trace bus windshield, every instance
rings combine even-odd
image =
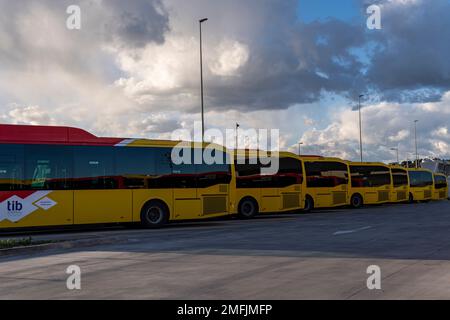
[[[391,169],[393,180],[394,187],[407,186],[408,184],[408,178],[407,171],[402,169]]]
[[[412,187],[421,187],[432,186],[433,184],[433,178],[432,173],[425,171],[409,171],[410,185]]]
[[[438,189],[442,189],[446,188],[448,183],[447,182],[446,177],[440,175],[436,175],[435,178],[435,188]]]
[[[391,184],[391,177],[389,169],[387,167],[379,166],[360,166],[350,166],[351,180],[352,187],[379,187]]]
[[[346,185],[348,182],[348,167],[346,164],[339,162],[316,161],[312,162],[307,161],[305,164],[305,168],[307,180],[307,187],[313,188],[316,187],[316,188],[335,187],[341,185]]]

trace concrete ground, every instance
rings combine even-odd
[[[273,215],[250,221],[228,220],[173,225],[161,230],[121,229],[75,232],[63,232],[35,235],[37,239],[70,239],[115,237],[117,243],[80,248],[50,250],[35,254],[0,258],[0,299],[239,299],[450,299],[450,201],[409,205],[405,204],[368,207],[360,210],[343,209],[323,211],[308,215]],[[66,267],[77,264],[81,269],[81,290],[70,291],[66,287]],[[381,269],[381,290],[368,290],[366,283],[369,276],[366,272],[369,265],[378,265]]]

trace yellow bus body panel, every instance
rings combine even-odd
[[[409,200],[409,196],[410,190],[409,186],[402,186],[396,187],[392,186],[391,198],[390,201],[391,203],[395,203],[404,202]]]
[[[368,205],[373,204],[381,204],[390,202],[391,190],[391,186],[384,186],[380,187],[351,187],[351,196],[358,193],[363,197],[363,203]]]
[[[120,189],[113,190],[74,190],[74,224],[116,223],[125,222],[132,222],[132,190]]]
[[[326,188],[306,187],[306,194],[312,197],[314,201],[314,208],[330,208],[334,207],[345,206],[349,204],[349,198],[348,193],[349,185],[341,185],[334,187]]]
[[[425,201],[432,200],[433,190],[434,189],[433,186],[429,186],[425,187],[410,187],[410,192],[413,196],[414,201]]]

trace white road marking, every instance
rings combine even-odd
[[[367,230],[372,228],[371,226],[367,226],[367,227],[358,228],[358,229],[342,231],[338,231],[332,234],[335,235],[341,235],[355,233],[361,231]]]

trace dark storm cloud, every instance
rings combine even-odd
[[[361,17],[354,21],[341,21],[332,18],[303,24],[296,16],[298,1],[197,1],[188,2],[191,8],[202,8],[201,13],[192,13],[178,1],[172,0],[173,5],[180,9],[184,17],[192,17],[193,22],[199,14],[212,18],[205,28],[207,33],[205,44],[205,56],[213,49],[221,37],[236,39],[248,45],[250,55],[247,63],[241,68],[239,77],[232,77],[208,74],[206,83],[209,106],[213,108],[233,108],[245,110],[286,108],[297,103],[308,103],[320,100],[324,93],[333,93],[347,97],[352,100],[362,92],[369,93],[373,99],[397,102],[422,102],[439,100],[444,92],[450,89],[450,20],[447,15],[450,11],[449,0],[423,1],[378,1],[382,8],[382,30],[368,30],[366,26],[366,8],[374,2],[364,0],[360,1]],[[191,82],[186,88],[196,94],[198,90],[195,82]]]
[[[362,45],[364,40],[363,32],[354,29],[349,25],[337,20],[332,20],[322,23],[301,24],[293,22],[291,30],[286,34],[279,34],[279,38],[272,41],[270,45],[257,43],[250,48],[252,56],[248,64],[242,71],[242,77],[235,79],[218,79],[209,88],[210,92],[214,98],[213,103],[217,105],[233,105],[251,109],[258,108],[285,108],[292,104],[318,101],[323,91],[341,93],[345,94],[348,90],[358,85],[359,70],[362,66],[355,57],[348,52],[348,48]]]
[[[401,4],[400,1],[394,2],[385,2],[382,8],[382,31],[368,32],[368,40],[377,41],[382,48],[373,55],[367,77],[369,84],[380,93],[382,99],[391,101],[408,102],[433,101],[439,100],[443,92],[450,90],[450,1],[445,0],[422,1],[418,0]]]
[[[270,29],[261,28],[260,38],[268,34],[263,45],[253,41],[251,48],[253,57],[243,71],[243,76],[230,82],[219,79],[212,81],[210,86],[211,102],[218,106],[225,105],[233,105],[245,109],[285,108],[292,104],[319,101],[323,92],[333,92],[353,99],[363,92],[369,92],[380,100],[404,103],[409,102],[439,101],[443,93],[450,90],[450,8],[450,0],[425,1],[381,1],[382,30],[368,30],[365,23],[367,16],[364,11],[373,1],[361,1],[361,20],[346,22],[331,19],[304,24],[293,18],[291,14],[295,9],[296,3],[292,2],[285,3],[276,10],[271,10],[275,14],[283,10],[289,14],[277,16],[270,20]],[[364,64],[356,49],[370,51],[369,47],[373,47],[368,62]],[[277,36],[273,38],[274,30],[278,30]]]
[[[151,42],[155,42],[160,43],[164,42],[164,34],[168,29],[168,17],[160,0],[148,1],[150,0],[134,0],[130,1],[116,0],[109,0],[104,2],[105,7],[112,9],[112,18],[107,27],[110,27],[111,35],[122,42],[124,45],[142,47]]]
[[[102,1],[84,0],[43,0],[39,1],[25,0],[18,1],[0,0],[0,64],[6,68],[17,69],[29,67],[33,67],[33,63],[55,64],[62,68],[69,68],[74,73],[76,69],[96,71],[94,64],[100,65],[106,62],[92,56],[101,56],[103,45],[109,45],[135,47],[142,47],[149,43],[163,43],[165,34],[168,30],[168,16],[159,0],[135,0],[131,1],[109,0]],[[81,12],[81,29],[74,31],[66,28],[66,21],[69,16],[65,10],[71,5],[79,5]]]

